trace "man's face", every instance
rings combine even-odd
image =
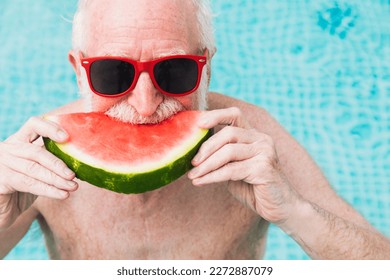
[[[198,54],[198,47],[199,37],[196,27],[196,19],[192,5],[186,1],[161,0],[157,1],[151,0],[103,0],[99,1],[92,1],[86,12],[88,38],[85,38],[85,56],[89,57],[102,56],[121,56],[140,61],[146,61],[173,54]],[[205,90],[206,79],[202,79],[203,85],[195,92],[189,95],[181,97],[168,97],[159,92],[154,86],[147,72],[142,72],[133,91],[124,96],[116,98],[101,97],[93,94],[87,83],[84,69],[81,69],[81,91],[86,95],[90,102],[91,111],[102,111],[126,121],[135,122],[158,122],[180,110],[187,109],[197,109],[197,99],[200,90]]]

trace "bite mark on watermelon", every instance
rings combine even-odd
[[[158,124],[142,125],[127,124],[114,119],[102,113],[77,113],[45,116],[46,118],[59,124],[69,135],[69,141],[63,144],[58,143],[48,138],[44,138],[45,148],[64,161],[75,173],[78,178],[98,187],[121,193],[141,193],[159,188],[168,184],[180,177],[192,168],[191,161],[201,145],[211,134],[211,130],[202,129],[196,126],[196,122],[199,116],[200,111],[183,111]]]

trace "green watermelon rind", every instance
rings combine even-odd
[[[131,194],[143,193],[145,192],[154,190],[169,184],[183,175],[193,167],[191,161],[201,146],[212,134],[212,130],[205,130],[204,136],[186,153],[169,164],[162,167],[147,172],[137,173],[123,173],[113,172],[92,166],[76,159],[65,152],[59,147],[59,144],[49,138],[43,137],[44,144],[46,149],[62,160],[71,170],[75,172],[76,177],[95,186],[113,191],[118,193]]]

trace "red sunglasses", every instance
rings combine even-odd
[[[91,90],[98,95],[106,97],[118,97],[126,94],[134,89],[141,72],[147,71],[155,87],[162,93],[171,96],[180,96],[187,95],[195,91],[198,87],[200,83],[202,70],[207,61],[207,49],[203,56],[189,55],[174,55],[160,58],[154,60],[141,62],[122,57],[110,56],[95,57],[85,58],[81,57],[81,65],[85,68]]]

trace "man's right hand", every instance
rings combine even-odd
[[[33,142],[41,136],[47,137],[57,142],[62,143],[67,141],[68,137],[67,133],[54,123],[39,117],[31,117],[21,129],[3,142],[0,142],[0,230],[9,227],[23,211],[30,207],[38,196],[43,196],[56,199],[65,199],[69,196],[69,192],[75,191],[78,186],[74,180],[75,174],[59,159],[45,149],[42,145]]]

